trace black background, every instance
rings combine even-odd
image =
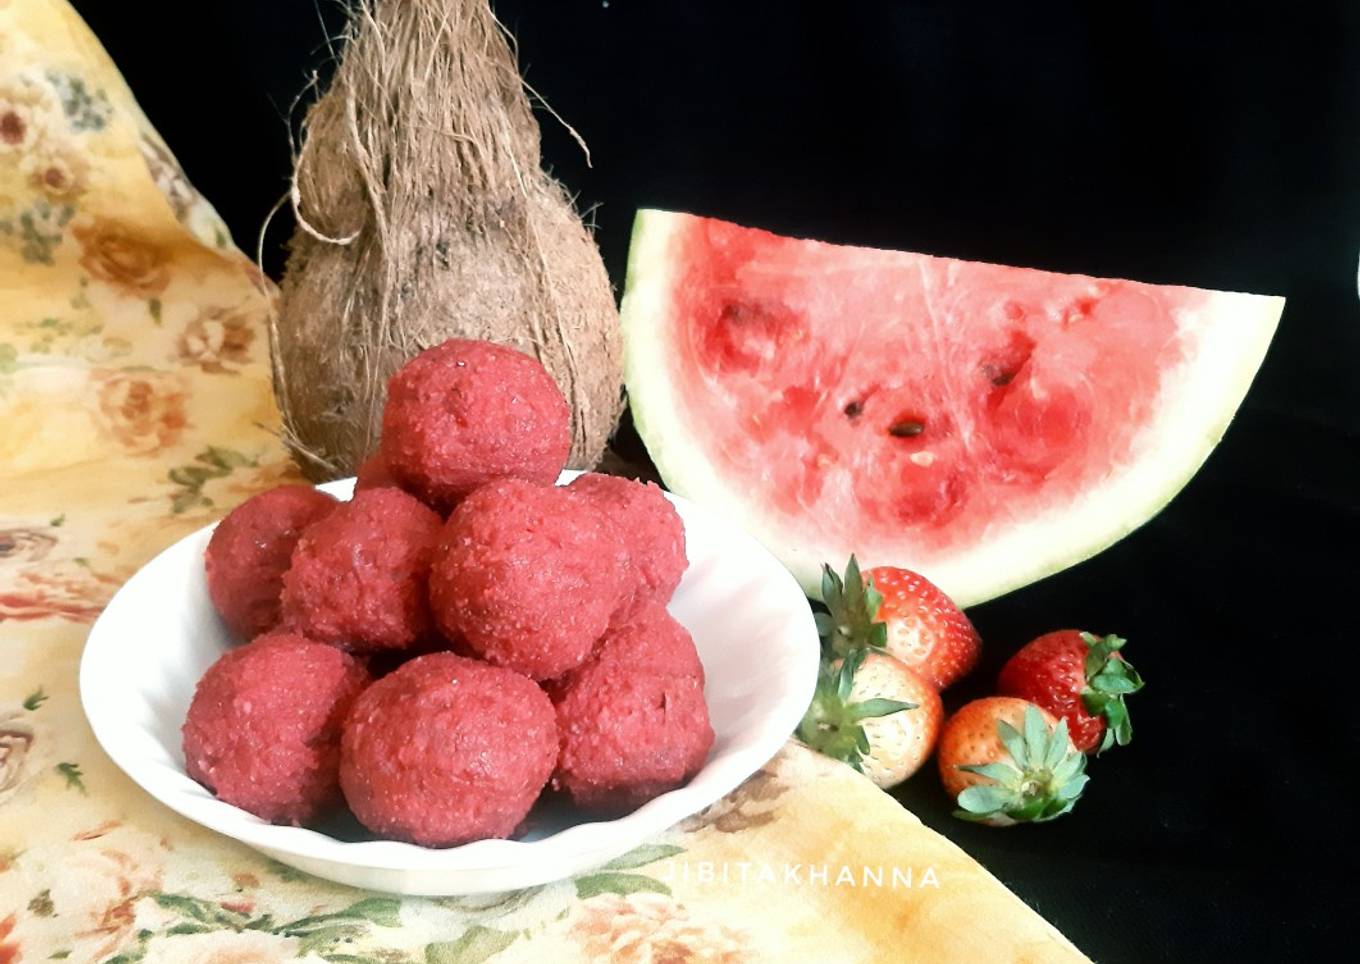
[[[1288,296],[1277,339],[1237,420],[1204,469],[1162,515],[1093,561],[970,612],[989,646],[984,672],[960,689],[982,692],[1007,654],[1037,633],[1069,624],[1122,633],[1150,686],[1132,700],[1136,743],[1093,763],[1093,784],[1075,813],[1054,824],[999,832],[956,822],[931,776],[913,781],[900,796],[925,822],[946,832],[1099,961],[1307,957],[1355,897],[1348,840],[1355,799],[1342,789],[1357,758],[1353,600],[1359,590],[1360,328],[1355,280],[1360,234],[1360,3],[955,4],[937,0],[796,3],[499,0],[495,8],[517,35],[528,79],[591,144],[592,167],[558,124],[543,115],[545,162],[593,212],[614,283],[621,283],[631,217],[638,205],[692,210],[793,234],[1079,272]],[[189,174],[248,249],[286,181],[289,103],[327,56],[323,37],[342,17],[324,0],[251,0],[196,4],[75,0]],[[277,275],[287,224],[268,235],[266,263]]]

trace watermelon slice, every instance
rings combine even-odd
[[[637,429],[670,488],[734,519],[780,557],[812,595],[818,591],[821,562],[842,563],[853,550],[865,567],[894,563],[921,571],[964,606],[998,596],[1091,556],[1153,516],[1186,483],[1223,434],[1262,360],[1282,311],[1283,299],[1104,279],[794,239],[686,214],[643,209],[635,221],[622,312],[627,386]]]

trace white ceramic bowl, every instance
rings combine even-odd
[[[269,824],[216,798],[186,775],[179,732],[198,678],[233,642],[212,608],[206,590],[203,557],[211,526],[183,539],[154,558],[119,591],[91,630],[79,671],[83,707],[99,743],[118,766],[153,797],[181,815],[308,873],[349,885],[403,894],[456,895],[522,888],[574,875],[604,864],[725,795],[774,755],[795,727],[812,696],[818,661],[818,638],[810,610],[795,579],[752,538],[680,498],[671,498],[685,523],[690,566],[669,608],[693,635],[707,675],[706,697],[716,738],[706,766],[685,786],[660,796],[620,819],[596,822],[567,808],[543,816],[527,839],[479,841],[448,849],[427,849],[407,843],[372,839],[357,824],[338,822],[322,831]],[[350,495],[350,479],[320,487],[343,499]]]

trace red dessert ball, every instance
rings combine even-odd
[[[554,782],[584,808],[611,811],[629,810],[683,783],[700,770],[715,739],[703,694],[703,671],[690,636],[660,605],[643,606],[628,622],[610,631],[592,659],[553,686],[561,746]]]
[[[339,802],[338,766],[342,724],[354,700],[369,682],[369,674],[355,658],[333,647],[288,633],[267,634],[220,657],[199,681],[182,730],[182,744],[188,774],[221,799],[273,823],[306,823]]]
[[[378,835],[433,847],[446,847],[478,839],[509,837],[525,818],[551,774],[557,754],[557,731],[552,703],[534,682],[515,672],[446,652],[413,659],[368,688],[354,704],[343,731],[339,779],[346,799],[359,822]]]
[[[331,514],[305,532],[296,547],[283,581],[282,612],[285,625],[309,637],[359,651],[408,648],[427,638],[432,630],[426,590],[430,561],[442,521],[436,513],[410,495],[395,488],[378,488],[356,493],[352,501],[340,504]]]
[[[617,667],[632,673],[666,676],[683,676],[696,678],[702,685],[705,681],[705,672],[692,637],[688,630],[673,617],[662,603],[651,600],[640,602],[622,619],[615,622],[601,641],[591,660],[577,669],[565,674],[562,681],[568,685],[579,674]]]
[[[386,487],[399,487],[397,482],[388,470],[385,461],[380,452],[371,456],[358,466],[356,473],[355,491]]]
[[[423,352],[406,363],[390,378],[383,419],[382,452],[389,471],[401,486],[436,507],[446,510],[477,488],[497,478],[515,477],[546,484],[553,483],[563,468],[570,450],[570,409],[558,386],[540,362],[521,352],[487,342],[454,339]]]
[[[215,528],[205,554],[207,586],[212,603],[230,630],[243,638],[251,638],[277,626],[280,620],[280,597],[283,576],[302,531],[331,512],[338,504],[333,497],[308,486],[288,485],[257,494],[231,511]]]
[[[684,526],[675,508],[656,485],[598,473],[585,473],[573,481],[568,488],[594,502],[617,526],[624,544],[638,600],[654,599],[664,603],[671,598],[687,567]]]
[[[539,680],[553,678],[582,663],[606,630],[624,589],[616,534],[596,507],[563,489],[519,480],[503,480],[486,485],[465,499],[451,515],[440,536],[430,574],[430,598],[435,617],[446,638],[459,639],[482,658]]]

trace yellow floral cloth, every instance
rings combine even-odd
[[[62,0],[0,0],[0,961],[332,962],[687,961],[1084,960],[1078,951],[971,859],[853,772],[792,745],[731,797],[603,869],[557,884],[494,896],[459,899],[404,899],[356,891],[310,878],[185,821],[147,797],[107,760],[93,740],[78,703],[76,669],[87,627],[117,587],[157,550],[211,521],[251,493],[298,476],[277,442],[262,323],[273,291],[231,241],[215,211],[191,187],[94,37]]]

